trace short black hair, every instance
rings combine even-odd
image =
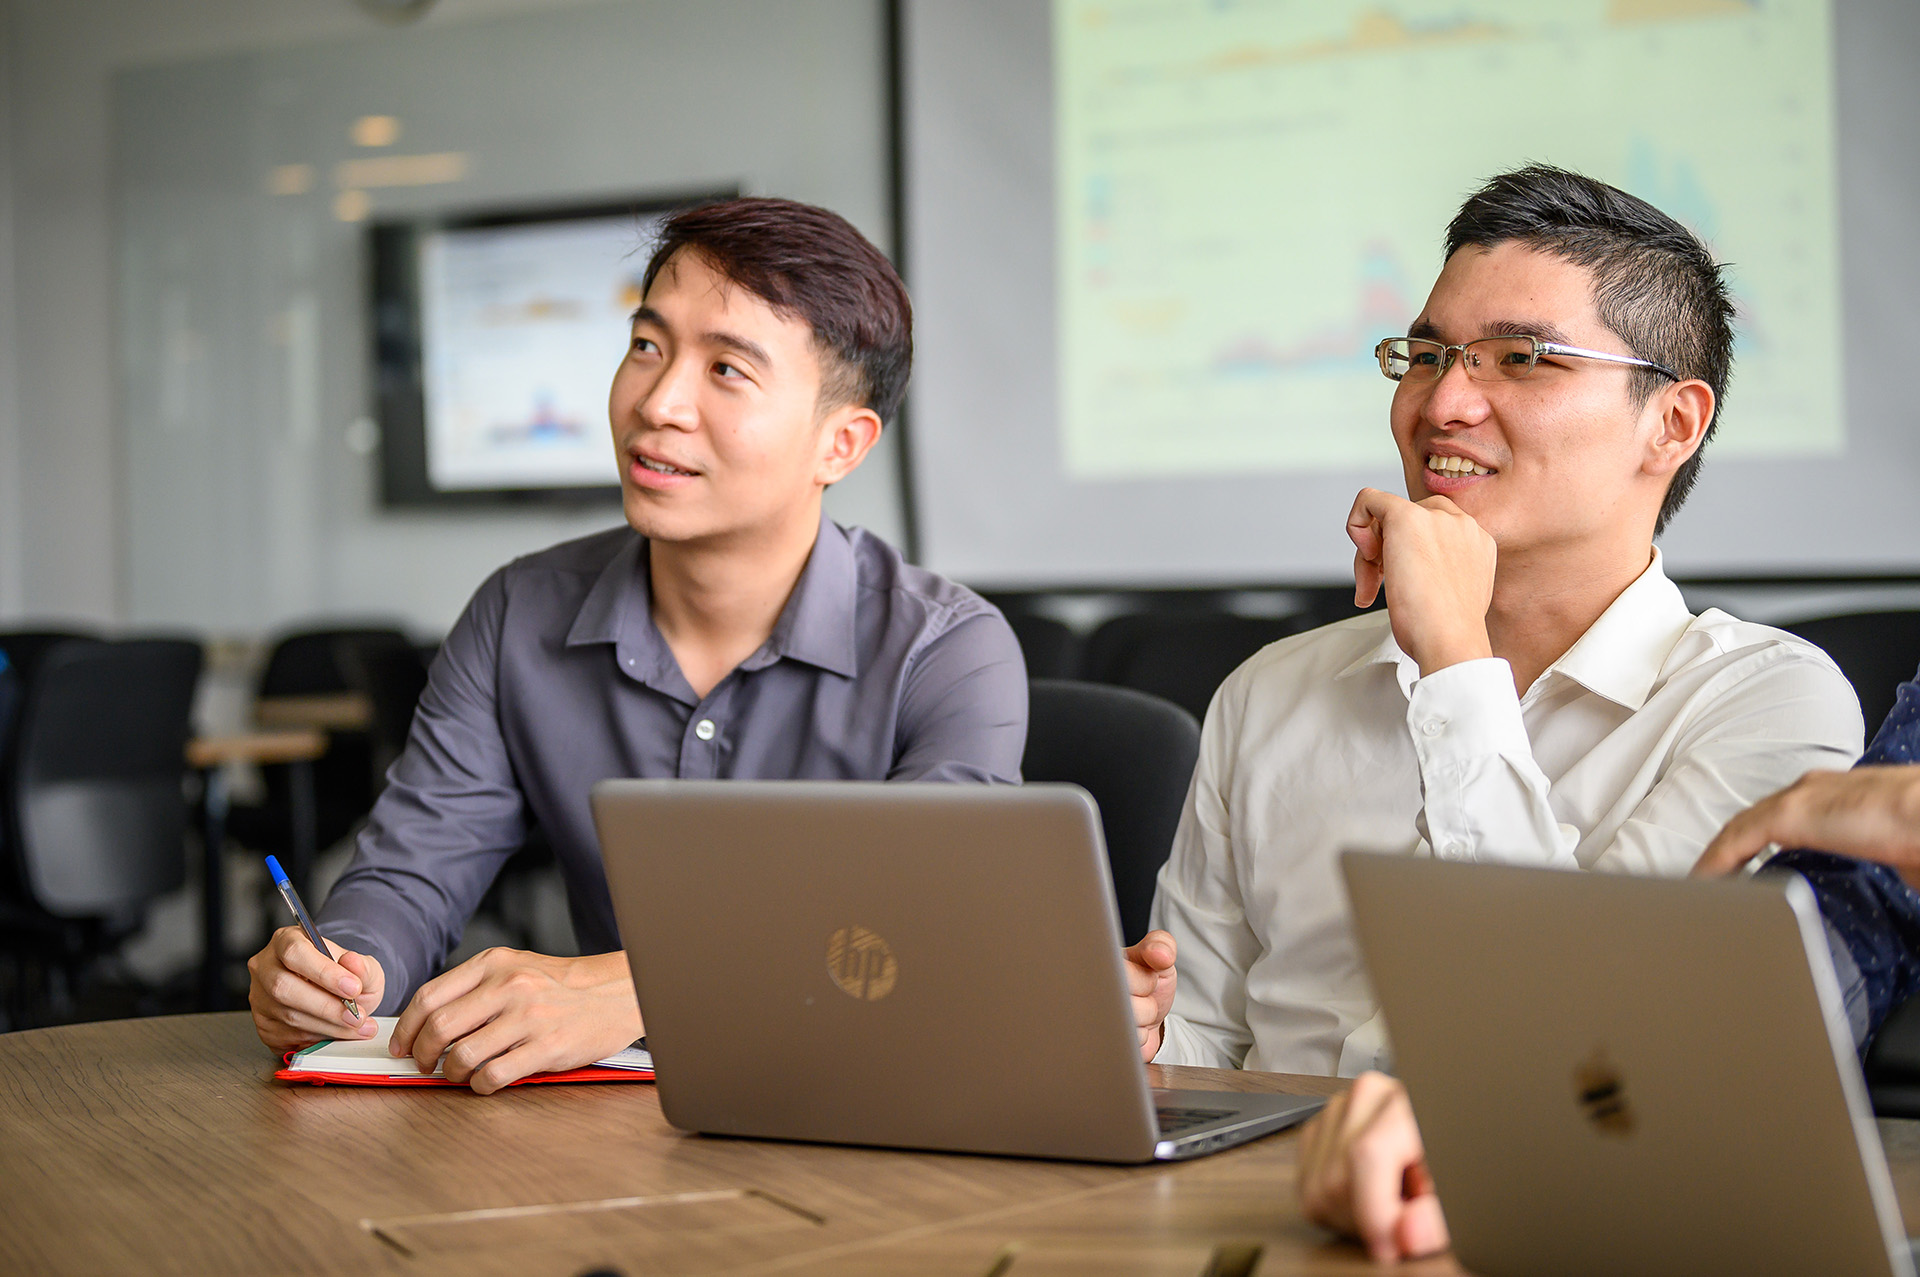
[[[721,275],[768,303],[776,312],[808,322],[823,361],[822,408],[858,403],[890,422],[904,398],[912,362],[911,303],[904,285],[888,259],[843,217],[824,208],[784,199],[758,197],[723,200],[682,210],[665,219],[642,280],[643,298],[669,260],[682,249],[695,252]]]
[[[1704,244],[1680,223],[1643,200],[1597,180],[1552,165],[1532,164],[1493,178],[1467,200],[1447,229],[1446,258],[1467,246],[1489,249],[1514,241],[1590,270],[1597,317],[1639,358],[1669,367],[1683,378],[1703,381],[1713,390],[1715,406],[1699,448],[1674,474],[1656,520],[1656,535],[1663,531],[1695,484],[1705,448],[1717,428],[1732,366],[1734,308],[1720,267]],[[1629,391],[1641,407],[1666,378],[1650,369],[1635,369]]]

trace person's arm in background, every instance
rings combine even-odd
[[[1016,636],[998,611],[985,611],[966,617],[928,641],[910,660],[901,695],[894,761],[888,781],[939,781],[1018,784],[1028,718],[1026,669]]]
[[[1769,846],[1792,847],[1767,861],[1762,873],[1795,872],[1808,882],[1820,906],[1856,1045],[1864,1053],[1889,1013],[1920,990],[1920,898],[1909,884],[1920,880],[1920,765],[1920,681],[1901,686],[1895,704],[1854,771],[1813,772],[1734,818],[1706,849],[1693,871],[1698,877],[1731,873]]]
[[[1426,1166],[1422,1141],[1405,1088],[1399,1081],[1374,1071],[1356,1077],[1350,1089],[1336,1097],[1303,1128],[1296,1185],[1304,1213],[1315,1223],[1362,1243],[1376,1262],[1391,1262],[1438,1253],[1448,1248],[1449,1236],[1442,1209]]]
[[[263,1041],[278,1051],[327,1037],[355,1035],[362,1030],[339,1003],[340,991],[356,986],[363,1014],[396,1014],[451,950],[500,865],[524,839],[522,803],[502,737],[495,698],[497,646],[506,603],[504,577],[498,573],[483,584],[442,646],[414,719],[408,743],[357,842],[355,857],[315,916],[321,933],[351,956],[324,963],[296,927],[282,928],[250,962],[253,1016]]]

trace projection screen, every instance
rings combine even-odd
[[[1391,388],[1370,358],[1376,339],[1405,332],[1439,269],[1443,229],[1462,198],[1491,174],[1535,159],[1575,168],[1639,194],[1692,226],[1728,265],[1739,312],[1735,377],[1695,495],[1662,540],[1671,573],[1696,576],[1894,573],[1920,570],[1920,445],[1906,352],[1920,349],[1920,165],[1906,132],[1920,115],[1920,6],[1895,0],[1581,0],[1541,7],[1471,0],[1440,7],[1409,0],[904,0],[907,269],[918,321],[910,442],[920,555],[930,567],[989,588],[1337,582],[1351,570],[1343,517],[1360,485],[1404,488],[1386,424]]]

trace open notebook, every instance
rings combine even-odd
[[[314,1084],[387,1085],[452,1085],[438,1069],[432,1073],[422,1073],[411,1058],[396,1059],[388,1054],[388,1044],[398,1017],[374,1017],[379,1030],[373,1038],[358,1040],[332,1040],[288,1053],[285,1065],[273,1075],[281,1080]],[[650,1081],[654,1078],[653,1060],[647,1049],[630,1047],[612,1056],[579,1069],[532,1075],[512,1084],[559,1082]]]

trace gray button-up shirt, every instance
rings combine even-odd
[[[768,641],[702,698],[694,693],[650,615],[646,541],[626,527],[560,545],[503,567],[483,584],[441,648],[402,754],[358,841],[357,854],[318,914],[328,938],[380,960],[388,983],[381,1010],[394,1015],[444,961],[502,863],[536,824],[552,844],[565,880],[576,937],[586,953],[616,950],[620,942],[589,807],[589,786],[606,777],[789,778],[1017,782],[1027,720],[1025,669],[1017,641],[998,610],[964,588],[907,563],[885,541],[824,519],[812,554]]]

